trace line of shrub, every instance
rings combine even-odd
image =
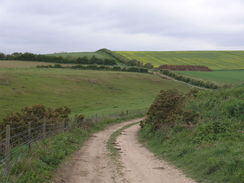
[[[157,68],[164,70],[168,70],[181,71],[211,71],[211,68],[210,70],[207,66],[195,65],[171,65],[163,64],[165,65],[161,65]]]
[[[168,70],[160,70],[161,73],[165,75],[169,76],[177,80],[185,82],[190,84],[193,85],[206,88],[211,89],[217,89],[221,87],[217,84],[212,82],[206,81],[195,79],[181,75]]]
[[[176,90],[161,91],[148,111],[146,120],[141,123],[142,128],[140,134],[141,139],[145,142],[152,151],[165,158],[171,161],[193,178],[200,182],[217,183],[224,183],[228,182],[239,183],[243,183],[244,177],[244,161],[243,157],[244,127],[244,87],[215,90],[199,90],[195,89],[186,94],[183,94]]]
[[[0,60],[13,60],[32,61],[38,61],[55,63],[72,64],[90,64],[109,65],[116,65],[116,61],[112,59],[104,59],[98,58],[95,56],[90,57],[92,58],[85,57],[87,56],[82,57],[74,58],[65,57],[57,56],[46,55],[29,53],[15,53],[8,55],[6,55],[2,53],[0,53]]]
[[[147,63],[145,64],[142,62],[135,59],[133,59],[131,60],[117,53],[105,48],[99,50],[96,52],[102,52],[107,54],[111,56],[123,64],[128,66],[132,66],[143,67],[150,69],[154,68],[152,67],[154,66],[150,63]]]
[[[79,65],[67,66],[63,66],[59,64],[54,64],[56,65],[41,65],[36,67],[39,68],[62,68],[73,69],[90,70],[95,70],[110,71],[114,71],[131,72],[135,72],[148,73],[148,69],[139,67],[131,67],[113,66],[95,65]]]

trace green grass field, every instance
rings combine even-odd
[[[244,70],[241,70],[237,71],[218,71],[206,72],[188,71],[177,71],[177,73],[181,74],[195,78],[211,81],[213,81],[217,83],[224,84],[232,84],[236,85],[244,83]]]
[[[244,69],[244,51],[119,51],[115,52],[118,53],[128,58],[129,59],[136,59],[141,61],[145,63],[151,63],[155,66],[164,65],[162,64],[177,65],[198,65],[207,66],[211,69],[216,70],[225,70],[240,69]]]
[[[161,89],[174,88],[178,88],[183,91],[188,89],[185,85],[174,82],[168,80],[164,80],[156,76],[148,74],[132,73],[105,71],[87,71],[63,69],[48,69],[26,68],[0,68],[0,120],[9,113],[18,111],[23,107],[35,104],[44,104],[51,107],[66,106],[71,107],[73,114],[82,113],[88,115],[97,113],[101,114],[102,113],[106,114],[126,110],[142,109],[148,107]]]
[[[91,58],[92,56],[96,56],[97,58],[106,59],[112,59],[112,57],[102,52],[65,52],[61,53],[56,53],[48,54],[46,55],[59,56],[66,57],[75,58],[82,57],[87,56],[85,57]]]

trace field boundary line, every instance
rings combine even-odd
[[[165,79],[163,78],[175,81],[181,83],[188,85],[188,86],[198,88],[199,89],[210,90],[212,89],[207,88],[194,85],[183,81],[178,80],[174,78],[161,73],[155,72],[153,72],[154,75],[158,75],[160,78]]]

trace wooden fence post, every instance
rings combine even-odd
[[[10,131],[10,125],[7,125],[6,128],[6,136],[5,141],[6,139],[5,144],[5,156],[7,157],[10,152],[11,148],[10,139],[10,134],[11,136]]]
[[[5,174],[8,175],[9,171],[9,166],[10,168],[9,162],[10,158],[11,144],[11,140],[10,142],[11,138],[10,129],[10,125],[7,125],[6,127],[5,146],[5,150],[4,154],[5,152],[6,163],[4,169]]]
[[[46,122],[43,123],[42,134],[43,138],[47,137],[46,136]]]
[[[71,120],[67,120],[66,126],[67,130],[70,130],[71,128]],[[72,119],[72,121],[73,121],[73,120]]]
[[[28,137],[31,138],[31,122],[29,122],[28,125]]]
[[[98,114],[96,113],[95,118],[96,124],[98,121]]]
[[[31,135],[31,122],[28,122],[28,135],[29,141],[28,146],[30,152],[31,149],[31,138],[32,140]]]
[[[65,119],[63,119],[61,123],[61,132],[65,132]]]

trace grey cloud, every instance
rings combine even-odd
[[[244,31],[244,14],[242,11],[244,7],[244,2],[240,0],[227,1],[227,0],[153,0],[143,0],[139,1],[135,0],[126,0],[122,1],[116,0],[81,0],[37,0],[33,1],[21,0],[0,0],[0,52],[29,51],[39,53],[66,51],[92,51],[103,47],[107,47],[114,50],[177,50],[222,49],[244,49],[244,43],[243,37]]]

